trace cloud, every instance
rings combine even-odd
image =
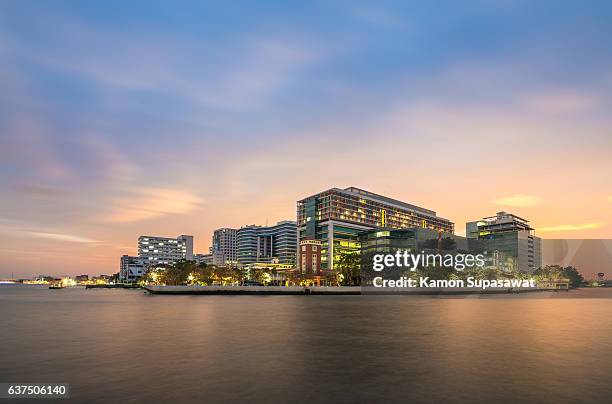
[[[545,201],[541,198],[536,196],[521,194],[515,194],[509,196],[498,198],[493,202],[499,205],[514,207],[525,207],[541,205]]]
[[[537,232],[552,232],[573,231],[586,230],[591,229],[595,229],[600,228],[605,225],[605,223],[598,222],[592,223],[573,225],[569,225],[567,224],[547,227],[537,228]]]
[[[76,235],[46,232],[39,231],[19,230],[20,233],[34,237],[41,238],[49,239],[59,241],[63,241],[77,243],[84,243],[88,244],[95,243],[99,243],[99,241]]]
[[[66,194],[70,191],[62,188],[49,186],[45,185],[26,183],[18,183],[14,185],[14,189],[19,192],[29,195],[33,197],[52,197],[61,196]]]
[[[177,214],[184,214],[192,212],[196,209],[203,203],[203,199],[196,195],[188,192],[162,188],[142,188],[130,192],[129,195],[116,198],[112,201],[112,211],[103,217],[103,220],[115,223],[126,223],[147,220],[162,216]]]
[[[209,107],[227,109],[241,109],[260,104],[296,79],[304,68],[319,60],[320,46],[313,44],[311,38],[290,33],[281,38],[255,33],[243,40],[225,42],[221,45],[211,41],[195,40],[178,35],[161,37],[155,33],[127,36],[94,28],[72,20],[60,18],[57,24],[64,27],[49,40],[51,44],[61,43],[61,46],[49,46],[35,53],[26,52],[27,46],[16,40],[10,50],[10,55],[26,60],[30,63],[94,82],[107,91],[112,97],[116,97],[115,90],[130,92],[144,91],[148,93],[179,97],[191,103],[196,107]]]
[[[525,103],[529,109],[539,113],[552,114],[567,114],[587,112],[599,106],[601,99],[597,94],[589,93],[582,93],[574,91],[564,90],[557,89],[533,95],[527,97]]]
[[[75,172],[62,155],[62,152],[49,128],[49,122],[39,116],[29,115],[21,115],[16,113],[2,123],[0,129],[3,133],[0,139],[0,157],[4,162],[17,168],[20,175],[34,172],[36,179],[42,181],[52,182],[74,180]]]

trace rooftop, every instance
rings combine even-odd
[[[505,218],[517,219],[516,220],[524,223],[528,223],[529,221],[516,215],[502,211],[501,212],[497,212],[496,216],[486,217],[482,219],[487,220],[497,220]]]
[[[430,216],[437,217],[436,212],[434,211],[388,197],[368,191],[355,187],[348,187],[344,189],[336,188],[334,187],[303,199],[301,200],[303,201],[326,192],[332,191],[338,193],[347,194],[351,196],[357,196],[361,198],[389,205],[401,209],[409,210],[421,213]],[[442,218],[438,218],[442,220],[447,220]]]
[[[436,216],[436,212],[431,210],[427,209],[411,204],[404,202],[388,197],[384,196],[368,191],[355,187],[349,187],[339,191],[341,191],[349,193],[353,195],[357,195],[360,197],[391,205],[394,205],[401,208],[406,209],[418,211],[422,213],[427,214],[432,216]]]

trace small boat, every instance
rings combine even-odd
[[[50,284],[49,289],[61,289],[65,288],[65,286],[59,285],[51,285]]]

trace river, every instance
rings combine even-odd
[[[87,290],[78,288],[58,290],[24,285],[0,286],[0,382],[69,382],[72,401],[79,402],[394,402],[610,402],[612,398],[612,289],[582,290],[543,295],[530,294],[459,298],[388,296],[154,296],[139,290]]]

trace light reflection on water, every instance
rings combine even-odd
[[[54,290],[24,286],[0,286],[1,345],[0,382],[69,382],[75,401],[98,402],[121,401],[143,402],[192,401],[261,401],[276,402],[337,401],[561,402],[609,402],[612,391],[612,299],[592,299],[588,297],[612,297],[612,290],[589,290],[568,292],[560,300],[509,295],[481,298],[441,298],[390,296],[154,296],[135,290],[94,290],[74,289]]]

